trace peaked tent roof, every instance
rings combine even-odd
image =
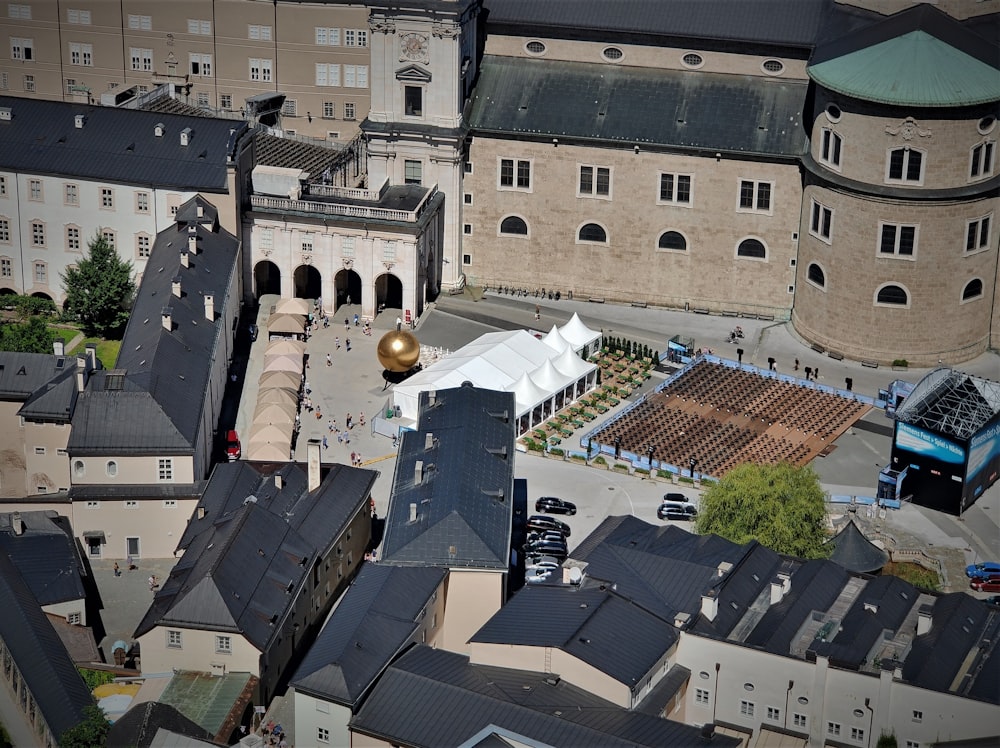
[[[586,326],[575,311],[570,320],[559,329],[561,336],[565,339],[577,350],[589,343],[601,337],[601,333],[593,330]]]
[[[516,406],[519,413],[525,412],[532,409],[537,405],[543,402],[551,397],[551,395],[536,385],[530,378],[527,372],[523,372],[519,380],[508,390],[514,392],[516,401]]]
[[[569,343],[560,333],[559,329],[554,323],[550,331],[542,339],[544,343],[558,353],[562,353],[565,349],[569,347]]]
[[[889,560],[888,554],[876,546],[867,539],[854,521],[850,520],[834,537],[826,542],[834,549],[830,559],[844,567],[850,571],[862,573],[874,573],[880,570]]]

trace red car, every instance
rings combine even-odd
[[[973,590],[983,592],[1000,592],[1000,575],[992,575],[988,577],[971,579],[970,586]]]
[[[226,432],[226,454],[228,461],[235,461],[239,459],[241,455],[241,444],[236,430],[231,429]]]

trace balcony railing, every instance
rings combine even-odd
[[[251,204],[254,209],[284,212],[309,213],[314,214],[400,222],[415,222],[427,205],[426,197],[414,210],[410,211],[382,208],[375,206],[364,206],[336,203],[323,203],[311,201],[259,195],[252,195]]]
[[[361,200],[377,202],[388,186],[388,179],[386,179],[378,190],[373,190],[361,188],[350,188],[324,184],[317,182],[309,182],[309,191],[311,195],[345,199]]]

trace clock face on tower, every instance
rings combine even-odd
[[[415,33],[408,33],[400,36],[401,52],[401,58],[406,60],[419,61],[426,60],[428,45],[427,37],[423,35]]]

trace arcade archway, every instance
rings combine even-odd
[[[399,278],[389,273],[386,273],[379,276],[375,281],[376,303],[376,309],[380,311],[384,309],[392,309],[403,310],[403,291],[402,284]]]
[[[265,294],[271,294],[280,295],[281,291],[281,274],[277,265],[270,261],[265,260],[257,263],[254,269],[254,284],[256,291],[256,296],[258,299]]]
[[[348,303],[353,304],[362,304],[362,284],[360,275],[356,272],[350,269],[343,269],[336,273],[334,284],[335,292],[335,304],[334,311],[343,305]]]
[[[298,298],[313,299],[321,298],[321,289],[322,277],[319,271],[315,267],[308,265],[300,265],[294,272],[293,278],[294,286],[294,296]]]
[[[45,299],[50,301],[54,301],[53,300],[52,296],[44,292],[36,292],[32,293],[32,297],[36,298]]]

